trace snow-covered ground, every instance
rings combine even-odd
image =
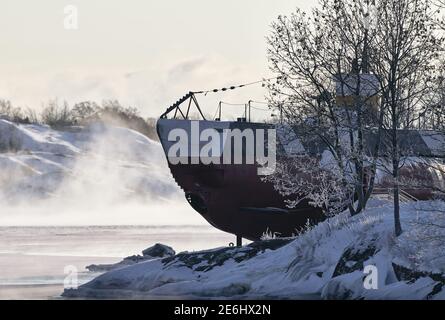
[[[44,125],[30,125],[16,124],[0,118],[0,225],[99,225],[146,224],[151,225],[204,224],[203,219],[193,211],[184,199],[184,195],[172,177],[160,144],[133,130],[100,124],[96,124],[86,127],[70,127],[63,130],[56,130]]]
[[[61,197],[67,194],[76,195],[86,190],[91,193],[92,187],[101,194],[101,198],[116,201],[114,195],[119,194],[118,200],[127,197],[149,197],[157,199],[169,198],[178,190],[165,165],[165,160],[160,145],[141,134],[129,129],[96,124],[89,127],[71,127],[61,131],[53,130],[47,126],[37,125],[19,125],[0,119],[0,148],[7,152],[0,153],[0,185],[3,201],[30,201],[35,198],[54,197]],[[68,177],[71,181],[67,185],[63,183]],[[106,187],[111,184],[113,189]]]
[[[64,291],[66,297],[91,297],[102,298],[125,297],[150,298],[154,297],[223,298],[266,298],[377,299],[445,299],[445,267],[445,203],[437,201],[402,204],[401,213],[404,232],[400,238],[394,238],[392,208],[390,203],[373,199],[369,208],[363,213],[352,218],[345,212],[322,223],[293,240],[273,240],[261,243],[254,243],[239,249],[230,247],[198,252],[181,253],[171,258],[152,260],[108,272],[75,290]]]

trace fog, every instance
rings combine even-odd
[[[62,132],[53,130],[44,126],[19,126],[0,120],[0,145],[16,144],[17,150],[0,153],[0,225],[167,225],[194,225],[205,224],[204,220],[190,208],[183,194],[171,176],[161,145],[134,131],[122,128],[100,125]]]

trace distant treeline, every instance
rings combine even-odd
[[[9,100],[0,99],[0,118],[6,119],[17,123],[28,124],[45,124],[57,129],[62,129],[68,126],[87,125],[94,122],[100,122],[128,128],[139,132],[154,140],[158,140],[156,129],[156,119],[152,118],[145,119],[140,116],[138,109],[131,107],[124,107],[116,100],[105,100],[100,104],[93,101],[86,101],[77,103],[71,106],[65,101],[61,103],[57,100],[51,100],[45,104],[39,112],[30,108],[22,108],[14,106]]]

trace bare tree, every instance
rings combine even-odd
[[[330,153],[336,164],[345,190],[352,188],[354,196],[348,198],[348,206],[352,214],[358,213],[365,207],[374,187],[377,164],[382,162],[380,158],[390,159],[388,169],[393,178],[395,233],[401,235],[399,200],[399,171],[403,163],[400,148],[399,129],[414,127],[423,98],[430,90],[442,43],[442,38],[438,34],[437,13],[429,0],[350,0],[344,1],[322,0],[311,16],[299,10],[289,17],[280,17],[272,26],[272,32],[268,39],[269,48],[268,53],[272,70],[281,78],[269,86],[271,103],[281,110],[288,124],[297,129],[299,137],[309,139],[316,137]],[[365,143],[365,136],[374,135],[376,142],[371,146]],[[382,143],[391,146],[386,154],[380,150]],[[282,194],[290,194],[288,186]],[[295,191],[300,186],[296,182]],[[282,174],[288,178],[292,175]]]
[[[287,123],[297,129],[299,138],[310,140],[316,138],[322,142],[334,160],[341,177],[342,190],[351,194],[348,198],[341,194],[337,198],[346,199],[346,205],[353,215],[364,209],[373,189],[375,176],[377,150],[369,150],[364,142],[365,136],[371,129],[369,123],[377,124],[381,122],[381,113],[382,107],[378,98],[379,84],[375,76],[369,74],[369,34],[372,29],[370,20],[372,5],[365,1],[343,1],[321,0],[319,9],[314,9],[312,17],[300,10],[288,17],[279,17],[272,27],[272,33],[268,39],[269,48],[268,53],[272,70],[280,75],[280,79],[269,86],[271,103],[280,108]],[[376,147],[380,146],[377,140]]]
[[[400,207],[399,198],[400,188],[399,183],[402,154],[401,155],[399,129],[404,128],[411,128],[414,124],[413,112],[421,102],[424,95],[430,90],[432,83],[432,74],[437,64],[442,43],[442,39],[437,33],[437,28],[430,0],[380,0],[377,6],[377,16],[380,17],[373,39],[373,60],[371,64],[375,73],[379,75],[382,86],[382,99],[387,107],[384,124],[388,130],[384,131],[391,147],[389,157],[391,161],[391,170],[393,181],[395,232],[398,237],[402,232],[400,220]]]
[[[73,119],[71,113],[70,108],[67,101],[65,101],[61,105],[58,100],[54,99],[49,101],[43,108],[41,114],[41,118],[43,123],[47,124],[54,127],[61,127],[68,126],[73,124]]]

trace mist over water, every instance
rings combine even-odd
[[[113,206],[99,205],[89,207],[83,206],[76,206],[65,208],[62,204],[55,202],[39,202],[35,206],[17,205],[2,205],[1,212],[1,226],[70,226],[133,225],[203,225],[206,223],[199,215],[186,205],[180,204],[167,204],[163,205],[159,204],[139,203],[135,202]]]
[[[17,125],[0,120],[0,145],[16,144],[17,150],[0,153],[0,225],[159,225],[202,225],[206,222],[190,208],[182,192],[171,175],[161,145],[138,133],[128,129],[97,124],[84,128],[72,129],[68,131],[55,131],[45,126]]]
[[[135,255],[156,243],[162,243],[173,247],[177,252],[199,250],[225,246],[233,241],[233,237],[213,228],[189,206],[183,194],[171,175],[161,145],[134,131],[124,128],[98,124],[80,128],[69,128],[59,131],[40,125],[18,125],[0,119],[0,271],[0,299],[42,299],[58,297],[63,291],[66,266],[74,267],[79,273],[79,283],[84,284],[99,274],[86,271],[87,265],[116,263],[126,256]]]

